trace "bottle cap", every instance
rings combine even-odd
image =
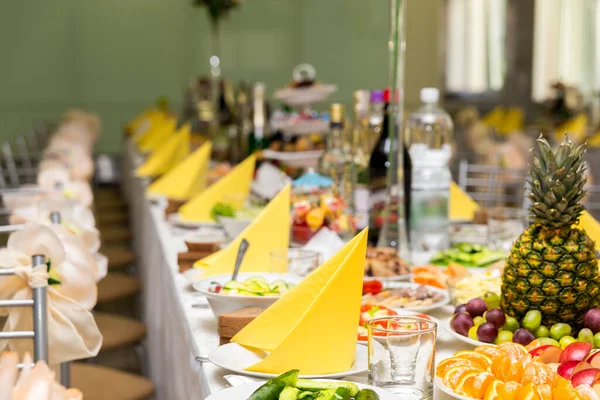
[[[421,101],[424,103],[437,103],[439,99],[439,90],[436,88],[422,88],[420,94]]]
[[[384,101],[384,95],[382,90],[372,90],[370,96],[370,102],[373,103],[383,103]]]
[[[386,103],[390,103],[391,99],[391,89],[389,88],[385,88],[383,92],[384,102]],[[395,97],[395,101],[398,102],[399,100],[399,92],[400,91],[396,90]]]
[[[344,118],[344,113],[345,109],[343,104],[335,103],[330,105],[330,121],[333,123],[339,123],[343,122]]]

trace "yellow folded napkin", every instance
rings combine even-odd
[[[239,272],[267,272],[271,270],[270,259],[270,252],[275,250],[288,248],[290,233],[290,203],[291,189],[288,185],[278,193],[252,222],[227,248],[222,250],[196,262],[193,267],[204,269],[203,277],[216,275],[232,273],[241,239],[247,239],[250,243]],[[272,272],[286,272],[284,269]]]
[[[247,158],[233,169],[229,173],[186,203],[179,209],[181,220],[188,221],[209,222],[213,220],[210,214],[212,208],[217,202],[222,202],[224,197],[228,195],[240,195],[245,200],[250,192],[250,186],[253,178],[256,159],[254,154]]]
[[[588,141],[588,146],[593,148],[597,148],[600,147],[600,131],[599,131],[591,137]]]
[[[567,136],[574,142],[579,143],[583,143],[587,135],[588,118],[585,113],[581,113],[575,117],[568,120],[556,129],[554,135],[557,142],[561,142],[563,140],[565,133],[569,135]]]
[[[158,122],[153,125],[152,128],[142,135],[136,143],[140,151],[144,153],[151,152],[161,146],[164,142],[166,140],[176,132],[177,121],[175,117],[170,116],[163,118],[159,118]]]
[[[507,112],[505,117],[500,123],[497,127],[497,132],[504,134],[508,134],[517,131],[521,131],[523,128],[524,114],[522,110],[518,108],[510,108]]]
[[[454,182],[451,182],[449,204],[449,218],[452,220],[472,220],[474,217],[474,212],[479,209],[479,205]]]
[[[191,133],[189,129],[181,129],[170,137],[162,146],[153,151],[146,161],[136,169],[136,175],[142,177],[154,177],[162,175],[170,170],[184,159],[189,153],[191,138]]]
[[[166,196],[168,198],[179,200],[188,200],[201,192],[206,187],[208,168],[212,146],[210,141],[205,143],[197,149],[176,166],[154,182],[148,187],[147,192]]]
[[[230,340],[245,347],[271,351],[262,361],[246,369],[250,371],[275,374],[279,374],[292,369],[299,369],[301,374],[321,374],[342,372],[350,369],[354,361],[357,337],[357,324],[360,311],[365,258],[367,243],[367,229],[365,229],[333,256],[267,309]]]
[[[577,227],[586,231],[587,235],[595,242],[596,249],[600,251],[600,224],[588,211],[583,211],[579,219],[579,223]]]

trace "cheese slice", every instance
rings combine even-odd
[[[249,348],[271,351],[264,359],[246,370],[256,372],[279,374],[292,369],[299,369],[301,374],[322,374],[344,372],[352,367],[356,349],[356,335],[357,323],[360,312],[364,266],[367,243],[367,228],[346,244],[343,248],[267,309],[230,340]]]
[[[449,218],[452,220],[473,220],[475,211],[479,209],[479,205],[454,182],[451,182],[449,204]]]
[[[222,202],[227,195],[241,195],[245,200],[249,194],[251,182],[253,178],[256,159],[254,154],[248,157],[233,169],[229,173],[186,203],[179,209],[180,216],[182,220],[187,221],[207,222],[212,221],[210,213],[213,206],[218,202]]]
[[[199,194],[206,186],[208,169],[212,147],[210,140],[202,145],[170,171],[151,184],[147,190],[149,193],[160,194],[172,199],[181,200],[187,200]]]
[[[173,116],[162,119],[148,131],[143,135],[142,135],[137,143],[140,151],[144,153],[151,152],[164,145],[165,141],[176,132],[177,119]]]
[[[163,145],[155,150],[142,165],[137,168],[136,175],[142,177],[154,177],[159,176],[167,172],[184,159],[185,150],[189,154],[191,135],[189,130],[185,129],[177,133],[173,134]]]
[[[585,211],[581,215],[579,219],[579,223],[576,227],[584,230],[587,234],[595,243],[596,249],[600,251],[600,224],[589,212]]]
[[[204,269],[203,277],[224,274],[232,273],[241,240],[245,238],[250,243],[239,272],[285,272],[287,266],[283,265],[278,266],[279,270],[271,269],[270,253],[275,250],[288,248],[290,235],[290,206],[291,188],[288,184],[269,203],[254,220],[227,248],[222,250],[196,262],[194,267]]]

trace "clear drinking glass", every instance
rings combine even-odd
[[[368,380],[370,385],[387,390],[407,400],[428,399],[433,399],[433,388],[437,327],[436,323],[427,319],[403,316],[392,316],[371,319],[368,322],[369,360]],[[373,351],[375,340],[385,348],[385,353],[383,357]]]
[[[513,244],[520,235],[528,226],[528,211],[523,209],[502,207],[491,209],[487,212],[488,224],[488,247],[493,250],[498,250],[510,252]]]
[[[270,271],[274,273],[283,273],[287,271],[289,273],[304,277],[317,268],[320,262],[320,253],[312,250],[294,249],[279,249],[270,252],[271,266]]]

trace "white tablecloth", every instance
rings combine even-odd
[[[137,258],[137,264],[143,284],[143,314],[147,329],[147,346],[150,376],[156,386],[156,399],[161,400],[200,400],[225,387],[226,382],[223,378],[228,372],[209,363],[202,364],[195,360],[198,356],[206,357],[212,349],[218,345],[217,322],[209,308],[195,308],[191,305],[206,302],[192,288],[187,278],[180,274],[177,264],[177,253],[185,250],[182,232],[171,227],[165,220],[163,210],[149,201],[144,195],[146,184],[143,180],[133,177],[132,172],[139,163],[140,157],[128,142],[124,162],[124,187],[130,203],[134,234],[134,245]],[[456,351],[473,348],[451,337],[449,333],[445,333],[442,325],[437,345],[436,361],[449,357]],[[446,324],[450,311],[446,309],[432,314]],[[447,395],[436,391],[435,398],[442,400],[450,399]]]

